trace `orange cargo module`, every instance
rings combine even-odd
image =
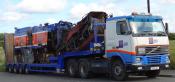
[[[28,46],[28,31],[31,30],[31,27],[25,27],[27,28],[16,29],[14,36],[14,44],[15,48],[25,47]]]
[[[33,40],[33,42],[32,42],[34,46],[43,45],[47,45],[48,37],[48,32],[46,31],[40,31],[42,32],[37,32],[32,34]]]
[[[14,43],[15,41],[15,47],[22,47],[27,46],[28,42],[28,40],[27,42],[28,38],[25,34],[25,36],[14,36],[14,41],[15,39]]]
[[[46,29],[44,29],[41,27],[25,27],[27,28],[17,29],[16,30],[14,37],[14,44],[15,48],[25,47],[30,46],[42,46],[47,45],[48,37],[48,31],[47,33]]]

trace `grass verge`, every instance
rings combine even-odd
[[[5,60],[4,56],[4,52],[2,47],[0,47],[0,72],[4,71],[5,69],[5,61],[4,58]]]
[[[175,69],[175,40],[170,40],[170,47],[169,51],[170,49],[170,54],[171,64],[170,65],[172,69]]]

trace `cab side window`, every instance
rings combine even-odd
[[[128,35],[128,33],[130,30],[128,26],[126,21],[120,21],[116,23],[116,31],[118,35]]]

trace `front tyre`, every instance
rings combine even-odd
[[[125,80],[128,76],[128,72],[127,74],[125,66],[122,61],[118,60],[116,60],[112,62],[111,65],[111,74],[114,79],[118,81],[120,81]]]
[[[155,78],[159,75],[160,71],[161,70],[155,70],[153,71],[148,71],[146,72],[146,76],[149,78]]]

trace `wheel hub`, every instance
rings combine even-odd
[[[120,66],[115,66],[114,71],[115,74],[119,76],[121,74],[122,70]]]
[[[69,70],[70,74],[73,75],[73,67],[71,66],[70,65]]]
[[[9,72],[11,72],[11,68],[9,68]]]
[[[85,67],[83,66],[81,66],[80,71],[82,76],[83,76],[87,75],[85,73]]]
[[[28,73],[28,69],[26,67],[25,71],[26,75]]]
[[[17,72],[15,67],[14,70],[15,74]]]
[[[20,67],[19,72],[22,73],[22,69]]]

